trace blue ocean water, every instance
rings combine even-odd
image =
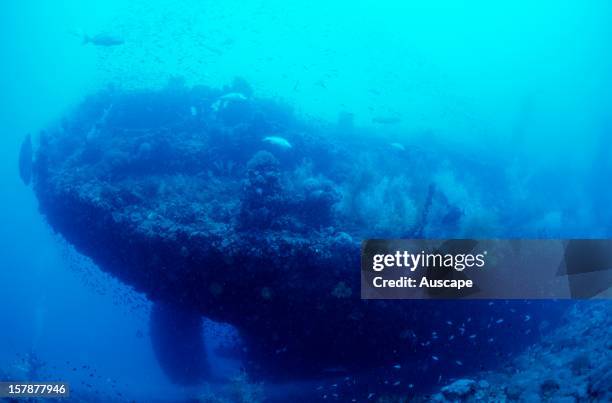
[[[217,376],[198,386],[176,386],[159,367],[148,333],[151,304],[144,295],[99,269],[51,229],[39,211],[36,196],[18,177],[18,153],[23,138],[58,123],[90,95],[109,88],[159,90],[178,77],[189,87],[200,85],[219,89],[241,76],[259,98],[270,98],[292,109],[299,118],[309,122],[350,124],[365,141],[389,147],[389,154],[405,150],[424,160],[423,172],[410,172],[400,178],[383,178],[378,186],[353,201],[362,219],[353,231],[372,236],[401,236],[400,224],[412,228],[418,216],[419,200],[404,191],[431,180],[457,210],[456,216],[440,213],[421,235],[435,237],[566,238],[610,238],[612,215],[607,207],[612,198],[609,187],[612,77],[610,6],[606,1],[555,1],[502,3],[438,1],[408,3],[396,1],[325,2],[235,1],[159,1],[122,2],[30,1],[2,5],[0,16],[0,128],[2,132],[0,262],[0,376],[68,380],[82,400],[171,401],[224,392],[241,369],[240,362],[222,357],[215,360]],[[483,369],[494,369],[501,356],[493,353],[472,360],[469,354],[448,354],[448,348],[460,351],[463,346],[446,342],[456,331],[439,326],[451,320],[441,316],[437,322],[412,323],[427,346],[415,356],[420,376],[408,371],[402,379],[391,366],[365,375],[328,367],[326,380],[299,379],[280,384],[264,381],[265,395],[280,401],[295,395],[347,401],[392,393],[397,380],[422,394],[449,379]],[[504,357],[515,355],[555,324],[570,302],[495,302],[494,319],[505,327],[495,336],[495,349]],[[486,302],[461,305],[460,315],[479,339],[485,335],[493,314],[482,315]],[[229,329],[210,324],[205,326],[210,348],[231,336]],[[119,38],[119,44],[106,43],[104,38]],[[454,308],[440,304],[438,312]],[[398,363],[405,371],[409,363]]]

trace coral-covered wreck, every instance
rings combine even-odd
[[[204,351],[200,336],[202,316],[236,326],[247,348],[245,360],[250,371],[283,375],[317,375],[332,367],[350,371],[389,364],[408,357],[427,360],[430,353],[421,344],[431,332],[432,324],[464,316],[468,305],[403,301],[362,301],[359,296],[359,254],[361,239],[376,237],[417,237],[443,228],[447,235],[457,232],[464,213],[428,181],[425,174],[440,163],[435,156],[397,143],[391,136],[371,135],[352,126],[350,119],[341,119],[337,126],[299,120],[284,104],[256,98],[241,80],[221,90],[175,84],[156,91],[123,91],[111,88],[88,99],[56,126],[40,134],[33,158],[32,181],[42,212],[52,227],[105,270],[145,294],[156,303],[151,328],[155,349],[163,368],[178,382],[197,381],[207,369],[197,353]],[[495,175],[490,168],[484,169],[477,160],[460,160],[463,174]],[[503,307],[470,305],[471,316]],[[473,346],[482,355],[488,348]]]

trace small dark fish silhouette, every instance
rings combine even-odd
[[[120,37],[108,34],[97,34],[92,36],[87,35],[83,35],[83,44],[91,43],[91,45],[108,47],[112,46],[116,46],[124,44],[124,40]]]
[[[31,181],[32,171],[32,158],[33,154],[32,147],[31,137],[28,133],[21,145],[19,156],[19,174],[22,180],[27,187]]]

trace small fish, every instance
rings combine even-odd
[[[292,148],[292,146],[289,141],[282,137],[278,136],[267,136],[262,139],[262,141],[287,149]]]
[[[393,365],[394,370],[395,369],[399,369],[397,370],[401,369],[401,365],[400,364],[397,364]]]
[[[195,106],[191,106],[190,108],[190,112],[192,116],[196,116],[197,114],[197,108]]]
[[[116,46],[124,44],[124,40],[117,36],[105,33],[101,33],[91,36],[84,34],[82,37],[82,42],[85,46],[85,44],[91,44],[95,46],[99,46],[106,47]]]
[[[530,320],[531,318],[531,316],[529,315],[525,315],[524,320],[526,322]]]
[[[247,97],[243,94],[238,92],[230,92],[232,93],[227,93],[221,96],[211,105],[211,109],[217,113],[220,109],[225,109],[229,103],[246,101]]]
[[[409,384],[408,386],[409,388],[413,388],[414,386],[414,384]]]
[[[438,357],[434,355],[433,354],[432,359],[435,361],[439,361],[439,357]]]
[[[476,334],[473,334],[468,337],[471,339],[475,339],[476,338]]]
[[[372,399],[375,395],[375,393],[369,393],[368,396],[368,400]]]
[[[500,324],[504,322],[504,319],[501,319],[501,318],[497,320],[496,323],[496,324]]]
[[[394,386],[399,386],[401,383],[401,381],[397,380],[399,381],[394,382],[393,385]]]
[[[390,143],[390,145],[391,147],[396,149],[400,151],[405,151],[405,147],[404,145],[400,143],[394,142],[395,143]]]
[[[247,100],[247,98],[244,94],[237,92],[232,92],[223,95],[219,98],[220,100],[231,101],[242,101]]]
[[[462,366],[463,365],[462,361],[458,360],[455,361],[455,362],[458,366]]]

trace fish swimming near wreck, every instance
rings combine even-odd
[[[264,137],[262,141],[279,147],[282,148],[287,149],[292,148],[292,146],[290,142],[286,139],[282,137],[278,136],[266,136],[268,137]]]
[[[214,112],[218,112],[226,108],[230,103],[237,102],[242,102],[247,100],[247,98],[244,94],[237,92],[231,92],[223,95],[219,97],[216,101],[212,103],[211,108]]]
[[[91,44],[92,45],[102,47],[111,47],[116,46],[123,45],[125,42],[123,38],[117,35],[108,33],[100,33],[92,35],[89,35],[78,30],[74,31],[70,31],[71,34],[81,38],[83,45]]]
[[[97,46],[107,47],[116,46],[124,44],[124,40],[120,37],[114,35],[108,34],[98,34],[93,36],[85,35],[83,37],[83,44],[91,44]]]

